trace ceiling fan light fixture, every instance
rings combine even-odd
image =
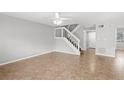
[[[58,26],[61,24],[62,24],[62,20],[54,20],[53,23]]]

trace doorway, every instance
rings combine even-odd
[[[95,49],[96,47],[96,31],[87,31],[87,48],[91,48]]]

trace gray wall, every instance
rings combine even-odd
[[[37,54],[41,53],[41,54],[45,52],[53,50],[54,46],[54,40],[53,31],[54,31],[52,27],[45,25],[28,21],[19,19],[17,18],[11,17],[1,14],[0,15],[0,63],[1,63],[18,59],[26,57]]]
[[[104,55],[114,57],[115,55],[116,41],[116,32],[115,25],[107,24],[105,24],[103,28],[99,27],[100,26],[97,27],[96,36],[96,54],[100,55]]]

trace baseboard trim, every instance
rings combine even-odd
[[[124,48],[116,48],[116,50],[124,50]]]
[[[0,63],[0,66],[12,63],[19,62],[20,61],[21,63],[21,60],[25,60],[28,59],[39,56],[50,53],[54,52],[58,52],[70,54],[75,55],[81,55],[79,54],[78,54],[70,52],[57,50],[50,50],[52,51],[47,51],[42,53],[36,54],[22,58],[21,58],[14,60],[9,61],[2,63]]]
[[[54,50],[54,52],[66,53],[68,54],[77,55],[81,55],[78,53],[74,53],[66,51]]]
[[[81,50],[86,51],[88,50],[84,48],[80,48],[82,49]]]
[[[111,55],[107,55],[99,53],[94,54],[97,55],[109,57],[115,58],[115,56]]]
[[[8,64],[17,62],[23,60],[29,59],[35,57],[46,54],[51,53],[56,51],[51,50],[49,51],[48,51],[36,54],[22,58],[21,58],[14,60],[9,61],[2,63],[0,63],[0,66]]]

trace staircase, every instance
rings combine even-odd
[[[79,24],[72,24],[68,25],[62,26],[68,29],[69,31],[73,33],[76,29],[77,27],[78,29]]]
[[[56,38],[62,39],[66,42],[67,42],[70,47],[75,51],[75,54],[80,55],[81,54],[80,41],[72,32],[73,31],[69,31],[66,27],[57,27],[55,30],[55,38],[58,39]]]

